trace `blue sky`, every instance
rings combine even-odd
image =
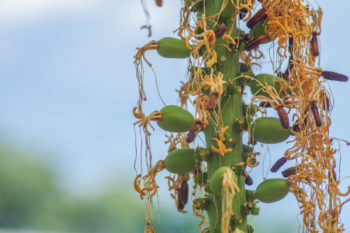
[[[133,118],[130,112],[137,100],[137,85],[133,60],[136,49],[152,39],[159,39],[166,36],[172,36],[179,23],[179,1],[164,1],[164,8],[155,8],[153,1],[146,1],[150,12],[154,35],[150,38],[146,37],[147,33],[139,29],[146,21],[139,1],[99,0],[1,0],[0,7],[0,135],[2,141],[17,146],[50,163],[60,175],[62,183],[67,190],[78,193],[92,192],[116,177],[123,179],[133,176],[134,144]],[[319,1],[324,11],[323,30],[320,38],[321,54],[321,66],[326,70],[331,70],[350,75],[350,68],[347,56],[350,51],[348,44],[349,33],[346,25],[350,3],[345,0],[324,1]],[[174,91],[179,85],[179,81],[185,79],[186,69],[186,60],[161,59],[155,52],[150,52],[146,55],[152,63],[156,72],[162,96],[167,104],[175,104],[178,100]],[[349,114],[348,104],[350,89],[349,84],[330,82],[336,103],[332,114],[333,124],[331,134],[339,138],[350,139],[348,118]],[[153,74],[146,68],[145,81],[150,103],[146,105],[146,111],[150,112],[162,106],[156,93]],[[152,141],[155,160],[163,158],[167,148],[162,146],[164,133],[157,128]],[[350,176],[349,163],[349,148],[342,146],[343,157],[342,164],[343,177]],[[277,203],[271,206],[263,205],[261,209],[279,218]],[[278,145],[269,147],[273,155],[283,153],[285,146]],[[258,183],[266,174],[266,170],[256,171],[255,176]],[[283,204],[295,207],[296,203],[291,195]],[[292,213],[285,217],[296,219],[298,209],[294,208]],[[343,216],[350,216],[350,209],[349,205],[344,208]],[[270,159],[267,155],[266,160],[267,166]],[[348,178],[344,183],[350,183]],[[272,156],[271,161],[277,158]]]

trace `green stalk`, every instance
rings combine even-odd
[[[232,152],[227,153],[223,156],[216,154],[212,155],[207,162],[208,176],[210,179],[216,170],[223,166],[235,167],[242,162],[246,162],[242,158],[242,132],[234,126],[235,119],[242,118],[242,97],[238,90],[242,88],[234,81],[232,90],[236,90],[237,91],[226,92],[221,98],[221,105],[223,125],[225,126],[229,126],[229,128],[226,132],[228,136],[226,141],[231,141],[225,146],[232,149]],[[231,220],[231,228],[233,232],[237,227],[244,232],[248,232],[246,222],[247,216],[241,207],[246,203],[245,186],[245,178],[242,174],[241,169],[237,169],[236,175],[240,191],[234,197],[232,204],[234,214]],[[237,77],[240,71],[239,58],[239,51],[229,51],[224,47],[219,47],[215,50],[218,54],[218,66],[216,71],[223,73],[224,79],[227,83],[236,77]],[[221,202],[222,204],[221,195],[210,195],[211,200],[207,211],[210,225],[211,233],[221,233],[221,225],[222,213]],[[210,124],[204,131],[206,140],[206,144],[208,149],[213,145],[213,138],[218,136],[214,133],[219,131],[213,127],[217,125]],[[236,22],[230,19],[227,19],[226,23],[229,29],[231,25],[234,25],[234,30],[231,36],[235,38],[237,34]],[[207,4],[208,12],[213,12],[212,8],[214,7],[215,3],[211,0],[212,4]],[[217,43],[221,42],[219,39]]]

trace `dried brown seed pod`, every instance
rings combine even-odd
[[[291,167],[289,168],[288,168],[283,171],[282,172],[283,177],[287,178],[288,177],[296,174],[296,169],[297,171],[296,167]]]
[[[312,102],[311,105],[311,110],[313,114],[316,124],[317,127],[321,127],[322,126],[322,122],[319,114],[318,108],[316,104],[316,102]]]
[[[313,32],[312,37],[310,43],[311,44],[310,51],[313,56],[319,56],[319,49],[317,37],[318,35],[317,33]]]
[[[271,108],[271,104],[269,102],[265,101],[261,102],[260,102],[259,106],[265,108]]]
[[[191,127],[187,135],[186,139],[187,143],[190,143],[194,141],[197,135],[201,130],[201,123],[198,121],[196,121]]]
[[[250,19],[247,23],[247,27],[251,29],[257,24],[261,21],[267,19],[267,13],[265,9],[263,8],[259,10],[255,15],[250,18]]]
[[[307,118],[308,117],[304,117],[303,124],[300,123],[300,119],[297,120],[292,127],[292,129],[294,132],[298,132],[306,126],[308,121]]]
[[[188,199],[189,187],[186,179],[184,179],[181,184],[180,188],[178,190],[178,207],[177,205],[178,210],[183,210],[188,201]]]
[[[264,43],[268,41],[268,39],[266,35],[262,35],[250,41],[245,45],[245,49],[246,51],[250,51],[257,48],[259,45]]]
[[[289,58],[289,62],[285,72],[283,73],[282,77],[286,80],[288,81],[289,80],[288,76],[289,78],[290,71],[294,68],[294,64],[292,62],[293,57],[292,56]]]
[[[216,39],[221,38],[219,37],[223,36],[227,29],[227,26],[225,24],[221,24],[219,28],[215,30],[215,35]]]
[[[283,107],[279,107],[275,110],[277,110],[277,113],[279,117],[281,124],[283,128],[288,129],[289,127],[289,120],[288,115],[286,111]]]
[[[284,157],[280,157],[282,158],[278,159],[272,167],[270,171],[273,172],[277,172],[287,161],[288,160]]]
[[[345,82],[348,81],[348,76],[334,72],[330,71],[322,71],[322,76],[326,79],[328,80],[339,81]]]
[[[250,186],[251,184],[252,186],[253,182],[252,178],[248,175],[246,175],[245,182],[245,184]]]
[[[156,0],[156,5],[159,7],[163,6],[162,5],[162,0]]]
[[[290,37],[288,41],[288,50],[290,54],[292,54],[293,46],[293,37]]]
[[[212,111],[215,110],[215,109],[217,105],[218,97],[218,93],[216,92],[212,92],[214,93],[211,93],[208,104],[207,109],[208,111]]]

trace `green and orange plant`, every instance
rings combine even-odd
[[[139,99],[133,113],[137,120],[134,124],[140,127],[145,135],[145,159],[147,167],[147,174],[137,174],[134,183],[135,189],[146,202],[146,222],[145,233],[155,232],[153,222],[152,201],[159,188],[155,180],[156,175],[164,169],[170,172],[173,176],[167,176],[169,189],[179,211],[185,212],[184,207],[188,201],[189,192],[188,179],[193,179],[193,214],[201,218],[200,226],[203,232],[218,233],[250,233],[254,231],[247,221],[247,216],[259,214],[258,202],[268,203],[280,200],[290,192],[294,194],[298,202],[303,220],[303,232],[322,232],[333,233],[345,231],[339,218],[343,205],[349,201],[350,187],[343,194],[339,189],[340,182],[336,170],[336,150],[333,145],[334,140],[340,140],[329,136],[331,102],[329,92],[324,85],[325,80],[347,81],[347,76],[324,70],[316,65],[319,58],[318,37],[321,32],[322,9],[315,9],[305,0],[184,0],[181,12],[181,20],[178,32],[178,38],[166,38],[150,42],[138,50],[135,59],[139,89]],[[143,86],[143,60],[148,66],[152,66],[145,56],[145,51],[156,50],[160,56],[167,58],[185,58],[189,60],[188,80],[180,85],[179,95],[181,106],[170,105],[146,115],[143,111],[143,106],[146,96]],[[256,143],[280,143],[288,139],[290,146],[271,168],[271,172],[276,172],[289,160],[295,160],[296,166],[285,169],[282,173],[283,178],[265,179],[254,191],[246,188],[253,183],[246,169],[259,166],[258,153],[255,148]],[[152,121],[156,122],[161,129],[175,134],[168,135],[169,154],[153,165],[151,155],[150,141]],[[264,55],[260,49],[264,44],[270,45],[269,52],[275,58],[270,62],[276,72],[270,74],[254,74],[254,67],[259,66]],[[199,132],[204,132],[205,143],[203,147],[191,148]],[[277,117],[268,117],[267,108],[275,109]],[[245,144],[242,137],[245,132],[249,135],[249,139]],[[192,113],[186,109],[190,103],[194,107]],[[246,97],[250,90],[252,98]],[[157,5],[161,6],[161,1],[157,1]],[[246,29],[240,26],[246,24]]]

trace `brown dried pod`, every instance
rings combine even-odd
[[[177,205],[178,210],[183,210],[188,201],[188,199],[189,187],[186,179],[184,179],[181,184],[180,188],[178,190],[178,207]]]
[[[301,128],[299,121],[297,121],[293,124],[292,129],[292,131],[297,133],[300,132]]]
[[[284,157],[280,157],[282,158],[278,159],[272,167],[270,171],[273,172],[277,172],[287,161],[288,160]]]
[[[163,6],[162,5],[162,0],[156,0],[156,5],[159,7]]]
[[[243,38],[244,42],[245,40],[246,42],[251,40],[251,35],[247,34],[245,34]]]
[[[271,108],[271,106],[270,102],[265,101],[261,101],[263,102],[260,102],[259,107],[267,108]]]
[[[297,171],[296,167],[291,167],[289,168],[288,168],[283,171],[282,172],[283,177],[287,178],[288,177],[296,174],[296,169]]]
[[[265,9],[263,8],[259,10],[255,15],[250,18],[250,19],[247,23],[247,27],[251,29],[257,24],[261,21],[267,19],[267,13]]]
[[[215,110],[215,109],[217,105],[218,97],[218,93],[216,92],[214,92],[210,94],[210,96],[207,108],[208,111],[212,111]]]
[[[190,143],[194,141],[197,135],[201,130],[201,125],[200,121],[196,121],[191,127],[187,135],[186,139],[187,143]]]
[[[292,129],[294,132],[298,132],[306,126],[308,121],[306,116],[303,121],[304,121],[302,125],[302,123],[300,123],[300,119],[297,120],[292,127]]]
[[[286,71],[288,73],[279,72],[278,71],[277,76],[282,78],[287,81],[289,81],[289,76],[288,78],[289,74],[289,70],[288,72]]]
[[[281,123],[281,126],[286,129],[290,128],[289,127],[289,120],[288,115],[286,111],[283,107],[282,108],[281,106],[276,109]]]
[[[289,58],[289,62],[287,67],[286,70],[282,76],[284,79],[288,81],[289,80],[288,76],[289,78],[290,71],[294,68],[294,64],[292,62],[293,57],[292,56]]]
[[[251,186],[249,185],[253,185],[253,181],[251,177],[248,175],[246,175],[245,182],[245,184]]]
[[[311,44],[310,51],[313,56],[319,56],[319,49],[317,37],[318,35],[317,33],[313,32],[312,37],[310,43]]]
[[[316,102],[312,102],[311,105],[311,110],[313,114],[316,124],[317,127],[321,127],[322,126],[322,122],[319,114],[318,108],[316,104]]]
[[[289,43],[288,50],[290,54],[292,54],[293,46],[293,37],[290,37],[288,41]]]
[[[334,72],[330,71],[322,71],[322,76],[326,79],[328,80],[339,81],[345,82],[348,81],[348,76]]]
[[[216,39],[221,38],[219,37],[223,36],[227,29],[227,26],[225,24],[221,24],[219,28],[215,30],[215,35]]]
[[[328,177],[329,181],[333,181],[331,180],[335,181],[337,180],[337,178],[336,173],[334,169],[333,168],[330,172],[329,170]]]
[[[330,101],[328,97],[326,96],[323,101],[322,103],[324,110],[329,111],[330,109]]]
[[[264,43],[268,41],[268,37],[266,35],[262,35],[250,41],[245,45],[245,49],[246,51],[250,51],[257,48],[259,45]]]

